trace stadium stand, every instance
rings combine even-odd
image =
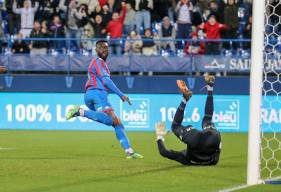
[[[69,51],[80,54],[92,51],[94,40],[87,40],[94,38],[108,38],[115,54],[127,53],[125,43],[127,38],[132,39],[130,35],[132,31],[142,38],[136,40],[143,42],[138,44],[140,53],[147,52],[147,45],[155,44],[153,55],[157,55],[164,54],[168,55],[179,54],[186,54],[192,52],[193,47],[187,39],[199,40],[218,39],[230,39],[222,45],[221,41],[200,43],[204,48],[199,51],[200,54],[217,53],[235,54],[240,51],[249,49],[249,45],[231,41],[234,39],[250,39],[251,17],[251,0],[153,0],[127,0],[122,10],[122,1],[116,0],[93,0],[89,1],[79,0],[11,0],[1,1],[0,36],[2,40],[0,48],[1,53],[9,52],[16,41],[13,39],[22,37],[29,38],[46,38],[46,41],[38,40],[25,40],[30,50],[23,52],[38,53],[45,53],[52,54],[66,53]],[[216,19],[218,23],[222,23],[225,30],[217,33],[213,36],[208,35],[212,29],[218,27],[217,23],[208,25],[208,20],[211,16]],[[144,32],[150,30],[151,32],[151,37],[147,39]],[[172,42],[167,40],[169,38],[176,41],[176,48]],[[212,51],[213,44],[217,50]],[[203,22],[208,27],[202,27]],[[195,47],[198,43],[193,42]]]

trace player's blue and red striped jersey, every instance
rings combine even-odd
[[[110,77],[110,72],[107,65],[103,59],[96,57],[91,62],[88,69],[88,79],[86,84],[85,87],[86,90],[93,89],[107,90],[103,81],[103,78],[106,77]]]

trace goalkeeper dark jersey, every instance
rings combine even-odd
[[[187,148],[181,151],[167,150],[164,144],[163,140],[159,139],[157,142],[159,151],[160,154],[165,157],[179,162],[185,165],[216,165],[219,160],[221,148],[221,139],[220,134],[217,130],[213,129],[208,129],[201,131],[194,129],[187,128],[186,132],[183,136],[181,140],[187,144]]]
[[[210,92],[207,97],[205,108],[205,113],[204,117],[202,121],[202,130],[194,129],[191,125],[185,126],[182,125],[184,111],[187,103],[182,101],[180,105],[177,110],[173,120],[172,127],[171,127],[173,132],[181,141],[187,145],[186,149],[181,151],[167,150],[164,145],[163,138],[159,138],[157,141],[159,152],[162,156],[167,158],[173,160],[177,161],[185,165],[216,165],[219,160],[221,148],[221,137],[219,131],[215,127],[215,126],[212,122],[212,117],[214,109],[213,104],[213,97]]]

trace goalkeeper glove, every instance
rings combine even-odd
[[[160,140],[164,140],[164,136],[167,134],[166,127],[166,126],[165,122],[157,122],[155,125],[155,129],[157,140],[162,139]]]

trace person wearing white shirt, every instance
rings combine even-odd
[[[191,30],[192,24],[192,14],[193,6],[190,0],[180,0],[177,5],[176,7],[177,19],[177,39],[189,39],[190,37]],[[178,41],[177,43],[177,47],[181,49],[182,48],[184,47],[181,42],[183,41]]]
[[[150,29],[151,27],[151,15],[150,10],[154,9],[153,8],[153,0],[135,0],[136,19],[136,30],[138,34],[141,34],[141,27],[143,27],[143,31],[146,29]]]
[[[31,6],[31,1],[29,0],[25,0],[23,8],[17,8],[17,4],[16,1],[14,2],[13,7],[13,12],[21,15],[21,26],[20,33],[22,33],[24,37],[28,37],[33,27],[34,20],[35,14],[39,6],[38,2],[36,2],[34,7]]]

